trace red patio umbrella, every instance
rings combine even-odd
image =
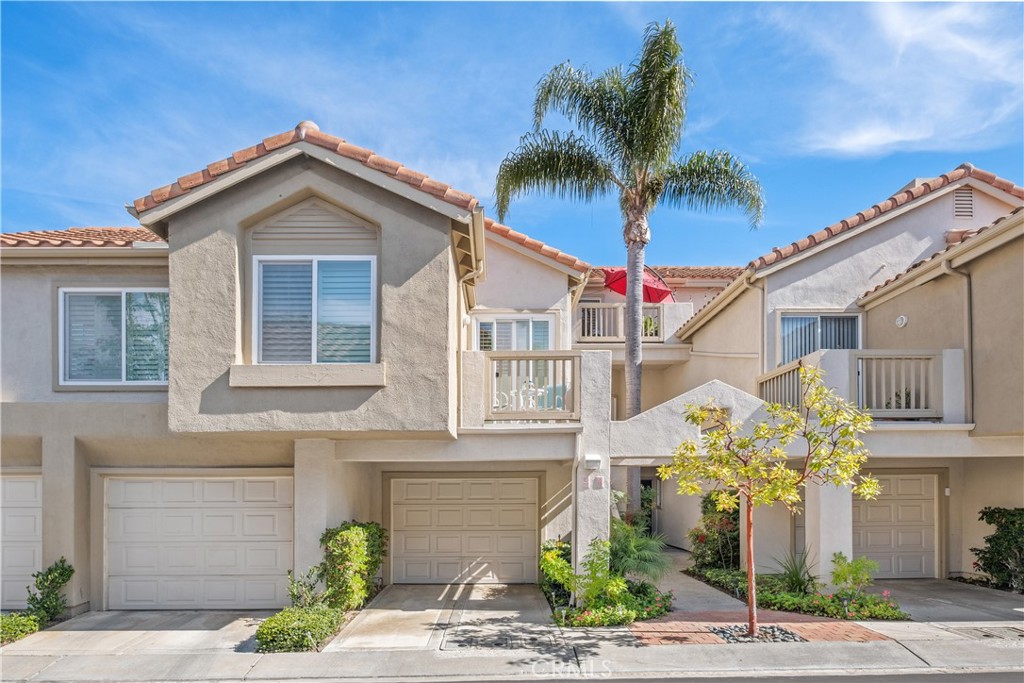
[[[658,303],[673,296],[671,288],[656,273],[645,267],[643,275],[643,301],[649,303]],[[612,291],[625,295],[627,286],[627,271],[625,267],[607,267],[602,269],[605,279],[604,286]]]

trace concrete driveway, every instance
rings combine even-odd
[[[1017,594],[975,586],[950,580],[936,579],[902,579],[898,580],[876,580],[870,590],[873,594],[888,590],[903,610],[909,613],[914,621],[929,622],[986,622],[1003,621],[1024,622],[1024,596]]]
[[[391,585],[384,590],[346,626],[324,651],[350,651],[356,649],[444,650],[489,649],[494,650],[564,648],[559,630],[554,626],[546,600],[536,585]]]
[[[274,612],[236,611],[108,611],[86,613],[3,647],[3,655],[45,655],[60,656],[72,654],[160,654],[175,653],[214,654],[240,652],[251,653],[256,651],[255,631],[260,620]]]

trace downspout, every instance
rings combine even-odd
[[[966,414],[965,418],[968,423],[974,423],[974,387],[973,364],[973,316],[972,293],[972,281],[970,275],[954,268],[948,259],[941,263],[942,272],[947,275],[963,277],[964,287],[964,323],[965,327],[964,336],[965,374]]]

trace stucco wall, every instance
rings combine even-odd
[[[159,403],[166,402],[167,394],[165,389],[135,391],[118,387],[101,390],[86,390],[82,387],[58,387],[58,326],[58,287],[168,287],[166,267],[57,266],[23,266],[5,262],[2,268],[2,284],[0,294],[0,400],[7,402],[89,402],[93,401]]]
[[[716,379],[752,394],[756,394],[756,378],[759,373],[759,361],[761,326],[760,292],[751,288],[741,294],[688,339],[692,345],[690,361],[670,366],[664,370],[662,380],[662,400],[667,400],[684,392]]]
[[[838,238],[831,246],[768,275],[766,293],[766,350],[764,362],[764,370],[776,367],[781,359],[778,343],[778,317],[781,312],[805,310],[836,311],[856,311],[855,301],[865,292],[908,268],[912,264],[945,248],[945,231],[950,230],[985,226],[1013,208],[975,189],[975,210],[973,219],[957,219],[953,217],[952,193],[948,192],[874,226],[854,232],[850,238]]]
[[[452,393],[455,389],[451,326],[455,325],[449,219],[321,163],[296,160],[282,165],[172,217],[168,226],[172,313],[170,352],[169,422],[173,431],[222,431],[417,432],[450,435],[453,431]],[[289,388],[229,387],[229,367],[243,361],[244,341],[251,332],[251,322],[243,313],[251,293],[241,285],[248,266],[244,248],[247,227],[313,195],[380,226],[380,254],[377,266],[379,305],[379,361],[387,366],[386,386]]]
[[[969,263],[967,269],[971,273],[973,313],[974,418],[976,425],[973,436],[987,436],[1024,433],[1024,264],[1024,239],[1018,238],[1014,242]]]
[[[978,513],[985,506],[1015,508],[1024,507],[1024,458],[980,458],[964,460],[962,491],[962,530],[963,538],[959,571],[971,574],[974,557],[969,548],[984,546],[984,537],[994,532],[995,528],[979,520]]]
[[[476,285],[477,303],[474,313],[488,315],[498,313],[518,314],[537,313],[553,313],[556,317],[552,331],[551,344],[553,348],[568,349],[572,347],[572,317],[568,275],[560,270],[514,250],[489,234],[486,250],[486,279]],[[467,349],[472,347],[472,337],[469,337]]]
[[[964,287],[959,278],[943,277],[904,293],[866,312],[864,328],[866,348],[879,349],[927,349],[964,348]],[[900,315],[906,316],[909,322],[902,329],[896,326],[895,321]]]

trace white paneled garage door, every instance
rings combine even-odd
[[[937,474],[907,474],[903,475],[878,475],[883,490],[877,499],[866,501],[855,498],[853,505],[853,550],[855,556],[865,555],[879,563],[877,578],[928,578],[937,576]]]
[[[538,537],[538,480],[534,478],[467,478],[463,479],[392,479],[392,569],[394,583],[532,583],[537,581]]]
[[[286,574],[292,564],[292,519],[293,483],[291,477],[202,477],[198,478],[109,478],[106,489],[106,532],[107,600],[109,609],[185,609],[274,608],[288,604]]]
[[[41,569],[42,540],[41,493],[41,475],[4,475],[0,480],[0,514],[2,526],[0,533],[0,570],[2,577],[2,598],[0,606],[4,609],[21,609],[25,607],[27,595],[26,587],[33,584],[32,574]]]

